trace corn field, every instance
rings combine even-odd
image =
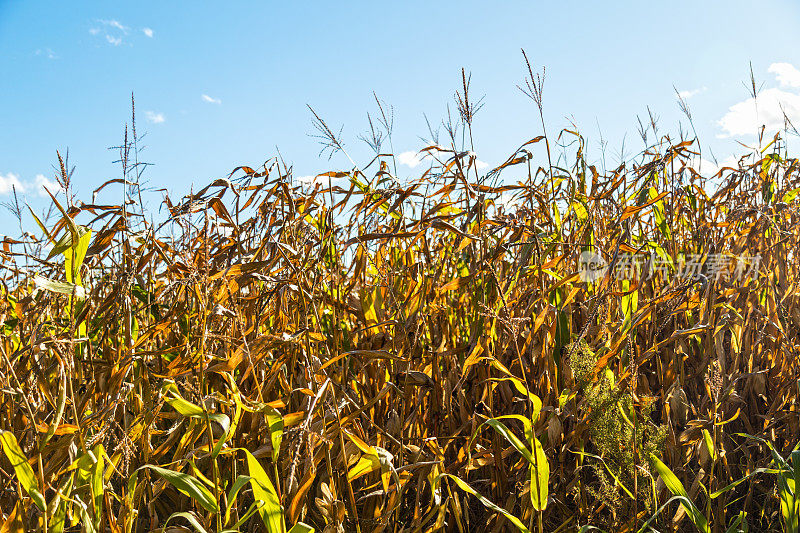
[[[202,189],[148,210],[142,200],[135,128],[120,147],[121,177],[103,185],[87,204],[72,195],[70,165],[59,155],[62,195],[53,196],[50,216],[37,215],[18,203],[9,206],[38,229],[2,242],[0,417],[0,520],[3,532],[269,531],[276,532],[579,531],[800,531],[798,357],[800,322],[798,164],[778,134],[713,176],[700,172],[697,142],[643,132],[644,150],[615,169],[587,161],[585,140],[575,128],[526,141],[497,168],[478,170],[471,144],[472,117],[481,104],[470,100],[467,76],[457,97],[459,131],[423,149],[424,170],[409,180],[398,178],[392,153],[381,151],[381,134],[372,136],[375,158],[300,184],[279,157],[257,167],[241,166]],[[334,132],[314,113],[326,149],[345,151]],[[594,276],[583,275],[587,253],[606,265]],[[541,110],[541,82],[532,73],[527,88]]]

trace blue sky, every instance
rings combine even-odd
[[[606,160],[616,163],[624,134],[629,155],[643,146],[636,132],[636,115],[645,117],[648,105],[660,118],[661,131],[677,133],[680,116],[673,86],[686,94],[703,147],[723,162],[738,150],[734,140],[753,143],[756,122],[779,127],[778,103],[800,124],[800,7],[790,1],[616,2],[494,2],[314,3],[220,2],[0,2],[0,201],[7,201],[11,183],[23,189],[30,204],[41,207],[40,185],[52,179],[56,150],[69,150],[78,197],[89,202],[93,188],[120,174],[107,147],[119,144],[130,113],[129,94],[135,92],[139,131],[147,131],[142,159],[154,164],[145,175],[152,187],[166,187],[176,196],[223,175],[242,163],[254,167],[280,151],[299,177],[350,165],[343,156],[321,157],[306,104],[312,105],[333,127],[342,125],[345,144],[358,163],[369,160],[369,148],[356,137],[367,129],[366,113],[375,111],[372,91],[395,108],[394,153],[420,150],[427,132],[423,112],[435,124],[441,121],[460,81],[460,67],[471,70],[474,95],[485,95],[485,104],[475,121],[476,153],[487,164],[499,164],[524,141],[541,133],[535,107],[515,87],[524,77],[520,48],[525,48],[535,68],[547,66],[543,105],[550,134],[575,121],[589,141],[592,152],[599,155],[600,131],[607,142]],[[749,61],[763,88],[758,117],[742,83],[748,76]],[[421,167],[399,166],[400,176],[418,173]],[[11,220],[3,210],[0,223]]]

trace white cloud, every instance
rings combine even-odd
[[[47,178],[43,174],[38,174],[35,178],[34,184],[33,185],[34,189],[39,195],[44,197],[48,196],[45,190],[45,188],[51,192],[54,195],[62,190],[60,185],[56,182]]]
[[[163,113],[151,111],[146,111],[145,113],[147,121],[153,124],[160,124],[165,122],[165,117]]]
[[[696,159],[692,161],[692,167],[702,175],[709,178],[717,174],[722,168],[729,167],[734,169],[738,168],[738,159],[732,155],[722,160],[717,160],[717,163],[707,159]]]
[[[711,161],[706,159],[700,159],[693,162],[693,168],[702,174],[703,176],[710,177],[716,174],[724,164],[718,165]]]
[[[217,98],[214,98],[206,94],[202,94],[201,97],[204,102],[210,103],[221,104],[221,99]]]
[[[800,71],[792,65],[788,63],[772,63],[768,69],[768,72],[776,74],[776,78],[782,87],[800,87]]]
[[[397,162],[410,168],[414,168],[418,166],[422,161],[422,159],[418,153],[413,151],[405,151],[396,156]]]
[[[10,195],[15,188],[19,193],[24,193],[25,187],[17,175],[9,172],[6,175],[0,174],[0,195]]]
[[[122,44],[122,38],[120,37],[114,37],[110,35],[106,34],[105,37],[108,43],[114,46],[118,46]]]
[[[727,112],[718,122],[724,133],[717,137],[729,137],[737,135],[755,135],[761,126],[765,126],[766,133],[772,133],[783,128],[785,124],[784,114],[796,125],[800,120],[800,93],[773,87],[759,92],[756,99],[750,98],[732,105]],[[786,63],[772,63],[767,71],[774,74],[781,87],[786,88],[800,88],[800,71],[790,64]]]
[[[774,88],[763,90],[758,96],[757,101],[751,98],[733,105],[718,123],[724,131],[723,138],[738,135],[754,135],[762,125],[766,126],[767,133],[781,129],[784,125],[784,111],[789,119],[796,123],[800,122],[800,94],[793,93]]]
[[[154,34],[154,30],[148,27],[146,27],[142,29],[142,31],[146,37],[151,38],[153,38]]]
[[[707,90],[707,87],[704,87],[696,89],[679,91],[678,96],[683,99],[688,99]]]
[[[4,175],[0,174],[0,196],[11,195],[15,189],[18,194],[24,194],[28,192],[35,193],[39,196],[46,197],[48,196],[45,190],[45,186],[55,196],[61,189],[60,185],[55,181],[47,178],[41,174],[36,174],[34,181],[21,180],[18,175],[10,172]]]

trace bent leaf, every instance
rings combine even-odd
[[[205,509],[211,512],[219,512],[218,505],[213,495],[207,487],[194,477],[184,473],[171,470],[152,465],[144,465],[139,470],[144,469],[148,469],[152,470],[168,482],[174,486],[177,490],[193,499]]]
[[[439,478],[446,477],[454,480],[458,487],[470,494],[478,498],[479,500],[485,507],[501,514],[517,527],[520,532],[527,533],[531,533],[519,519],[504,509],[498,506],[477,492],[468,484],[454,475],[444,473],[439,476]]]
[[[704,533],[710,533],[711,531],[706,519],[697,507],[690,500],[684,487],[672,471],[661,461],[655,455],[651,454],[650,458],[656,470],[669,490],[675,495],[681,497],[681,504],[686,510],[688,515],[697,528]]]

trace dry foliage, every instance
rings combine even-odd
[[[315,187],[292,185],[291,170],[275,159],[258,168],[244,167],[177,202],[165,199],[164,221],[139,209],[136,133],[121,146],[123,177],[103,186],[124,191],[119,205],[84,204],[70,197],[68,165],[60,165],[68,200],[42,228],[43,238],[4,239],[2,251],[0,417],[3,532],[31,529],[105,531],[200,530],[282,531],[301,521],[321,531],[505,531],[509,528],[570,532],[588,525],[614,531],[636,531],[650,518],[657,529],[686,531],[705,521],[717,532],[743,516],[752,531],[775,531],[783,524],[777,487],[767,468],[772,457],[768,446],[743,434],[764,438],[784,457],[798,444],[797,367],[800,294],[798,271],[798,163],[787,156],[779,138],[718,173],[713,186],[692,167],[694,145],[662,138],[624,166],[603,172],[585,160],[583,138],[565,129],[556,144],[537,136],[488,173],[478,172],[474,153],[454,148],[427,147],[430,165],[421,177],[401,183],[391,171],[392,155],[379,153],[368,166],[322,175]],[[613,266],[632,254],[662,259],[662,267],[629,277],[607,275],[587,284],[579,276],[579,256],[595,249]],[[716,277],[707,258],[761,256],[758,270],[737,279],[735,264]],[[478,106],[469,100],[467,76],[458,105],[466,131]],[[679,276],[681,262],[695,254],[704,262],[691,278]],[[685,487],[687,499],[667,503],[675,486],[662,465]],[[531,152],[545,146],[554,163],[537,169]],[[524,178],[503,186],[505,174]],[[749,474],[748,481],[714,494]]]

